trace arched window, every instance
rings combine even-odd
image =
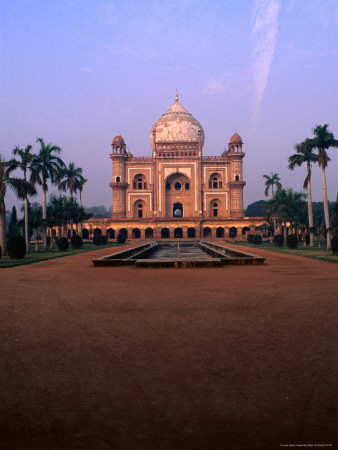
[[[170,190],[171,186],[170,183],[166,183],[166,190]]]
[[[144,175],[143,174],[139,174],[135,176],[133,180],[133,189],[142,190],[142,189],[146,189],[147,187],[146,179]]]
[[[220,174],[216,173],[215,173],[211,175],[209,181],[209,188],[212,189],[218,189],[222,188],[222,179]]]
[[[174,185],[175,190],[181,190],[182,185],[181,184],[180,182],[176,182]]]
[[[185,190],[189,190],[190,188],[190,187],[189,183],[185,183]]]
[[[214,202],[216,203],[213,203],[213,207],[212,209],[213,213],[213,217],[218,217],[218,203]]]
[[[140,204],[138,204],[137,209],[137,214],[139,218],[142,218],[143,216],[143,206],[140,202]]]
[[[235,175],[235,181],[239,181],[239,175]]]
[[[116,179],[116,183],[119,183],[120,181],[120,176],[117,176]]]

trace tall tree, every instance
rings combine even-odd
[[[284,225],[284,238],[286,238],[286,230],[287,222],[294,226],[298,224],[300,220],[300,213],[304,208],[304,202],[305,194],[288,189],[278,189],[271,200],[267,201],[264,207],[265,212],[267,218],[273,217],[278,218],[278,221]]]
[[[262,177],[266,179],[265,184],[266,187],[264,193],[265,196],[268,197],[270,188],[271,188],[272,199],[274,196],[274,185],[278,191],[282,188],[282,184],[281,184],[279,175],[276,173],[271,172],[271,177],[268,175],[264,174]],[[276,219],[277,218],[273,217],[274,232],[274,236],[276,232]]]
[[[41,227],[43,223],[42,212],[42,208],[40,204],[38,203],[33,203],[31,206],[31,210],[29,220],[30,225],[32,229],[35,229],[35,251],[38,252],[39,250],[39,242],[38,235],[39,227]]]
[[[81,181],[84,179],[82,175],[82,168],[76,168],[74,162],[70,162],[68,166],[63,168],[61,172],[60,188],[65,192],[69,189],[69,197],[73,199],[73,194],[80,190],[81,185]]]
[[[82,204],[82,193],[84,186],[84,184],[89,180],[87,179],[82,176],[80,182],[79,190],[80,198],[80,207],[84,206]]]
[[[23,198],[24,192],[26,188],[30,193],[30,183],[26,182],[22,179],[14,177],[11,177],[12,172],[17,168],[17,162],[13,159],[6,161],[0,153],[0,245],[2,250],[2,254],[5,255],[6,250],[5,243],[5,197],[7,190],[8,186],[17,194],[19,198]]]
[[[316,163],[318,160],[318,156],[314,154],[310,139],[306,139],[299,144],[296,144],[295,147],[296,153],[290,156],[288,160],[289,164],[288,168],[293,171],[296,166],[300,166],[306,162],[307,168],[307,175],[304,181],[303,187],[307,189],[308,193],[308,217],[310,236],[310,247],[314,246],[313,219],[312,201],[311,186],[311,173],[312,163]]]
[[[36,195],[37,193],[35,188],[33,184],[28,188],[27,172],[30,167],[33,158],[33,154],[31,153],[32,147],[31,145],[28,145],[23,149],[17,146],[13,150],[13,155],[19,157],[19,160],[17,160],[17,165],[23,172],[25,184],[26,188],[23,193],[24,207],[24,227],[26,247],[26,254],[29,250],[29,239],[28,224],[29,220],[28,215],[29,217],[28,202],[28,195]]]
[[[330,225],[329,211],[328,207],[327,190],[326,182],[325,169],[327,166],[330,159],[326,151],[331,147],[338,148],[338,140],[335,139],[333,133],[328,131],[328,124],[324,124],[323,126],[319,125],[313,129],[314,138],[310,139],[311,145],[313,149],[317,149],[318,153],[318,163],[320,168],[322,172],[323,194],[323,200],[325,223],[327,234],[327,248],[330,249],[331,247],[331,234],[329,229]]]
[[[43,201],[42,204],[43,232],[43,245],[44,251],[47,247],[46,228],[47,209],[46,202],[46,196],[48,189],[48,179],[52,183],[57,184],[60,182],[62,170],[65,166],[64,162],[62,160],[58,155],[62,152],[61,148],[51,143],[46,144],[42,138],[37,138],[37,142],[40,143],[40,150],[38,155],[34,155],[31,166],[31,181],[35,184],[42,186]]]
[[[83,208],[82,201],[82,193],[84,186],[84,185],[88,180],[86,178],[82,177],[80,183],[79,191],[80,203],[80,207]],[[82,220],[84,219],[81,219],[80,222],[80,235],[82,238],[83,230],[83,225]]]
[[[71,201],[73,198],[73,194],[80,190],[81,185],[81,181],[84,179],[82,175],[82,168],[76,168],[74,162],[70,162],[68,166],[63,168],[61,172],[62,179],[60,183],[60,188],[65,192],[69,189],[69,197]],[[71,238],[73,235],[73,219],[72,214],[70,220]]]
[[[14,205],[12,208],[10,223],[9,228],[9,234],[16,234],[18,230],[17,231],[17,226],[18,222],[17,215],[16,207]]]

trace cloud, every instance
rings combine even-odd
[[[280,0],[255,0],[255,20],[253,30],[254,47],[252,56],[253,64],[254,90],[254,102],[253,113],[251,121],[251,131],[254,131],[257,125],[261,106],[263,99],[264,93],[268,80],[271,66],[275,51],[278,27],[278,15],[280,8]]]
[[[207,95],[211,95],[224,91],[225,89],[224,85],[220,82],[214,79],[209,79],[206,84],[203,90],[203,93]]]

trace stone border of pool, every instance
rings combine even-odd
[[[219,267],[225,265],[264,264],[265,258],[254,255],[241,251],[235,250],[207,241],[181,241],[170,241],[174,245],[179,242],[182,247],[185,243],[190,244],[195,242],[200,248],[212,257],[212,259],[205,259],[201,258],[195,259],[184,259],[184,257],[180,257],[170,259],[166,258],[146,259],[145,257],[152,253],[162,242],[154,241],[114,253],[100,258],[91,260],[95,266],[110,266],[133,265],[136,267],[151,268],[158,268],[175,267],[179,268],[202,267]]]

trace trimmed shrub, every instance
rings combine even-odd
[[[66,251],[68,249],[69,245],[68,239],[64,237],[60,237],[56,242],[56,244],[59,250],[62,251]]]
[[[332,237],[331,242],[331,247],[333,254],[338,254],[338,234],[336,234]]]
[[[99,235],[98,235],[94,237],[93,240],[94,245],[100,246],[101,245],[106,245],[108,243],[108,239],[107,236]]]
[[[49,248],[51,243],[51,237],[47,235],[46,238],[46,242],[47,248]]]
[[[94,236],[93,241],[94,245],[98,246],[101,245],[101,236],[97,235],[98,236]]]
[[[256,237],[252,234],[248,234],[247,238],[247,242],[250,243],[254,243],[254,237]]]
[[[253,243],[256,245],[261,245],[262,243],[262,236],[260,235],[254,235],[254,239]]]
[[[305,239],[306,245],[310,245],[310,235],[308,232],[305,236]]]
[[[296,234],[289,234],[286,239],[286,244],[289,248],[293,249],[296,249],[298,246],[298,238]]]
[[[126,239],[126,234],[122,233],[119,233],[117,237],[117,242],[121,244],[125,243]]]
[[[274,245],[278,247],[282,247],[284,243],[284,239],[283,235],[282,235],[279,234],[274,236],[273,241]]]
[[[26,251],[26,247],[25,240],[22,236],[18,235],[13,235],[8,238],[7,243],[7,253],[10,258],[15,259],[20,259],[24,258]]]
[[[83,242],[82,238],[78,235],[74,235],[71,239],[71,245],[73,249],[78,249],[82,248],[83,244]]]

